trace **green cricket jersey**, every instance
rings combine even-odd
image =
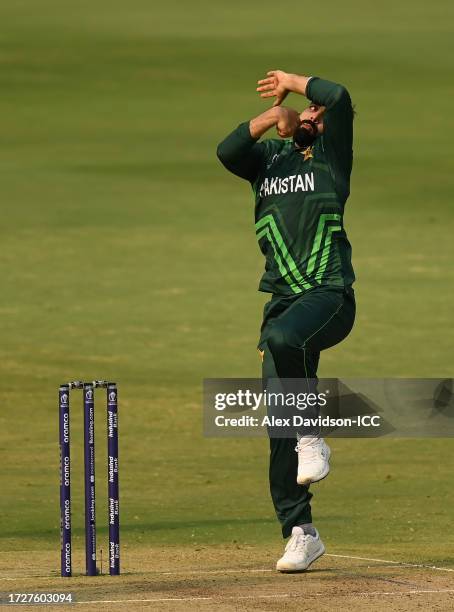
[[[281,295],[297,295],[321,285],[340,287],[351,285],[355,279],[351,261],[351,248],[343,224],[344,205],[348,197],[352,160],[353,109],[348,91],[339,84],[313,77],[308,84],[306,94],[316,104],[325,106],[324,133],[318,136],[312,146],[303,150],[296,149],[292,140],[269,139],[259,142],[250,135],[249,122],[240,124],[218,147],[218,157],[227,169],[250,182],[255,194],[255,228],[260,247],[266,259],[265,270],[258,290]]]

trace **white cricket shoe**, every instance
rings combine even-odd
[[[306,535],[301,527],[293,527],[291,537],[286,546],[284,554],[277,562],[276,569],[281,572],[286,573],[298,572],[306,570],[314,561],[324,554],[325,548],[316,529],[316,536]]]
[[[297,483],[301,485],[308,485],[319,481],[326,477],[330,471],[329,460],[331,452],[329,446],[324,442],[323,438],[313,437],[302,437],[299,440],[295,449],[298,454],[298,464]]]

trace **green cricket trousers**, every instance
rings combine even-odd
[[[341,342],[349,333],[353,326],[355,315],[355,301],[353,288],[318,287],[300,296],[274,296],[265,306],[259,348],[263,353],[263,377],[265,389],[269,378],[297,378],[316,379],[320,352]],[[277,516],[281,524],[283,537],[289,537],[294,526],[312,522],[310,501],[312,496],[307,486],[298,485],[296,481],[298,461],[298,456],[295,450],[296,442],[295,438],[270,438],[270,460],[269,475],[271,495]]]

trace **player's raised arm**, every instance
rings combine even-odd
[[[333,82],[316,77],[312,77],[308,81],[306,87],[306,97],[318,105],[324,106],[326,110],[323,116],[324,130],[323,135],[324,141],[330,160],[337,170],[345,177],[349,177],[352,169],[353,118],[353,108],[349,93],[344,86]]]
[[[273,70],[268,72],[266,77],[258,82],[257,90],[262,98],[274,98],[273,106],[279,105],[289,92],[303,95],[315,104],[313,111],[319,125],[318,131],[323,135],[324,148],[338,188],[346,196],[349,190],[348,184],[352,166],[353,116],[352,102],[349,93],[345,87],[337,83],[316,77],[311,77],[289,73],[279,70]]]
[[[242,123],[219,144],[217,150],[217,155],[222,164],[230,171],[241,178],[254,182],[267,156],[267,148],[265,144],[256,141],[266,132],[275,125],[279,137],[284,138],[291,136],[300,123],[299,114],[296,110],[284,107],[275,107],[268,110],[248,122]]]

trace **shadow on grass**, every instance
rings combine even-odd
[[[136,521],[132,522],[121,522],[121,533],[139,534],[181,530],[187,531],[193,529],[201,530],[209,528],[222,528],[227,529],[230,527],[233,529],[244,526],[264,526],[268,527],[277,525],[276,519],[272,518],[246,518],[234,519],[230,518],[218,519],[210,519],[188,520],[183,517],[179,519],[152,521],[145,523]],[[8,539],[15,538],[29,538],[35,540],[50,540],[59,537],[59,530],[53,529],[17,529],[8,533]],[[98,516],[97,533],[102,535],[107,533],[107,527]],[[84,536],[84,527],[73,527],[72,532],[75,537]]]

